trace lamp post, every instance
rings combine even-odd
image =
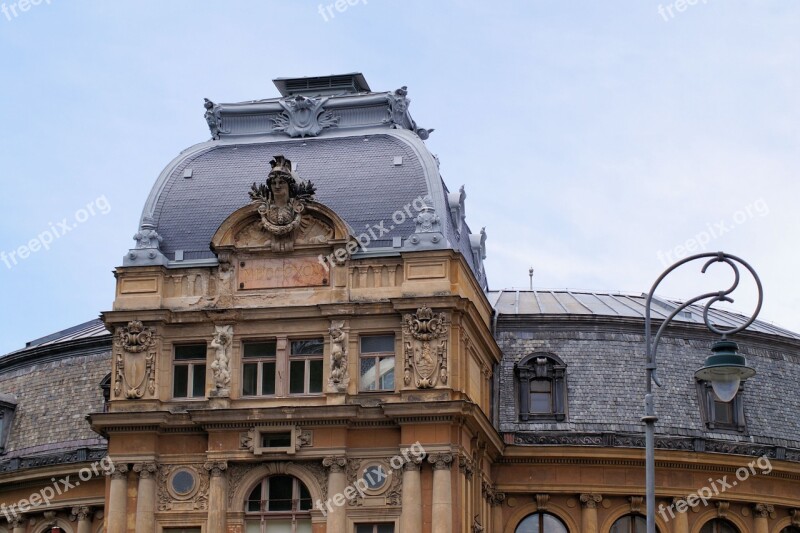
[[[703,319],[707,328],[722,338],[712,346],[712,354],[706,359],[704,367],[696,371],[695,378],[710,381],[714,392],[721,401],[729,401],[736,395],[740,382],[755,375],[755,370],[747,366],[745,357],[737,354],[737,345],[727,337],[745,329],[752,324],[760,311],[763,299],[763,291],[760,279],[752,267],[741,258],[722,252],[697,254],[686,258],[674,264],[660,275],[647,295],[645,313],[646,372],[647,378],[645,401],[645,415],[642,419],[646,427],[646,493],[647,533],[656,533],[655,522],[655,423],[658,419],[656,415],[652,384],[662,386],[656,372],[657,368],[656,356],[658,344],[665,329],[675,316],[689,306],[704,300],[708,300],[704,306]],[[685,302],[674,310],[663,322],[653,338],[651,327],[651,304],[656,290],[665,277],[682,265],[701,259],[706,259],[700,273],[705,273],[709,266],[715,263],[724,263],[731,267],[734,273],[734,282],[727,290],[705,293]],[[757,285],[758,293],[758,303],[752,316],[743,324],[735,328],[727,329],[719,329],[711,323],[708,314],[710,307],[717,302],[734,302],[729,296],[739,285],[740,277],[738,264],[745,267],[753,277]]]

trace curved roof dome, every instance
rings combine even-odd
[[[206,102],[206,119],[215,138],[185,150],[164,169],[153,188],[143,211],[137,249],[150,249],[147,255],[131,249],[123,265],[166,264],[216,261],[209,245],[213,234],[229,214],[251,202],[248,195],[252,183],[266,181],[272,158],[279,154],[291,159],[298,177],[316,184],[316,199],[334,210],[349,224],[355,237],[365,232],[371,236],[365,253],[378,254],[421,248],[448,248],[461,252],[484,288],[486,284],[482,263],[485,253],[485,233],[472,235],[464,220],[464,192],[450,193],[438,172],[438,162],[423,144],[431,130],[418,128],[409,114],[405,88],[385,93],[362,92],[366,83],[353,83],[353,87],[323,92],[296,88],[309,83],[288,83],[294,92],[287,93],[287,80],[279,80],[285,97],[231,105]],[[421,245],[408,237],[421,230],[415,220],[424,205],[434,209],[442,238]]]

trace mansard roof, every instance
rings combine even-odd
[[[378,239],[372,239],[366,253],[382,255],[417,249],[452,249],[462,253],[483,287],[487,286],[482,261],[485,256],[485,232],[471,232],[464,219],[464,192],[450,193],[439,172],[438,161],[423,143],[432,130],[418,127],[408,112],[409,101],[405,87],[391,92],[369,92],[363,76],[354,74],[341,77],[297,78],[276,80],[285,97],[231,104],[206,103],[206,117],[213,139],[186,149],[165,168],[154,185],[143,211],[136,247],[148,252],[130,250],[122,265],[161,264],[168,266],[213,263],[217,260],[209,245],[212,235],[229,214],[251,202],[247,194],[252,183],[266,180],[273,156],[283,155],[293,162],[296,175],[317,185],[316,199],[333,210],[349,224],[356,236],[371,229]],[[421,198],[436,211],[441,239],[413,239],[420,230],[416,220]]]

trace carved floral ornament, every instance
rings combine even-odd
[[[416,313],[404,315],[403,320],[404,352],[404,384],[409,387],[413,382],[417,388],[423,389],[435,387],[439,384],[446,384],[448,379],[447,368],[447,338],[449,327],[446,315],[442,313],[436,314],[427,306],[422,306]]]
[[[114,346],[116,366],[114,391],[116,397],[123,396],[128,399],[141,399],[148,391],[151,395],[155,394],[155,358],[156,354],[153,329],[144,326],[141,321],[131,321],[124,327],[117,327],[114,336]]]

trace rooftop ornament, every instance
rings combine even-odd
[[[646,493],[647,533],[655,533],[655,423],[658,419],[656,415],[652,384],[662,386],[657,374],[657,347],[666,327],[681,312],[689,306],[702,301],[706,301],[703,312],[703,318],[707,328],[722,338],[711,347],[712,354],[705,360],[705,366],[695,372],[695,379],[709,381],[717,397],[724,402],[731,401],[738,391],[741,382],[755,375],[755,370],[747,365],[746,357],[737,354],[738,345],[727,338],[751,326],[759,314],[763,301],[763,288],[758,275],[748,263],[740,258],[723,252],[696,254],[677,262],[660,275],[647,295],[645,315],[646,370],[647,378],[645,401],[645,415],[642,419],[646,426]],[[666,277],[680,266],[698,260],[706,260],[700,272],[704,274],[710,265],[723,262],[732,268],[735,278],[728,290],[704,293],[685,302],[674,310],[663,322],[653,338],[651,324],[651,304],[658,286]],[[758,291],[758,302],[752,316],[743,324],[735,328],[721,329],[714,325],[709,318],[709,311],[716,302],[734,302],[729,295],[735,291],[740,281],[739,265],[743,266],[754,278]]]

